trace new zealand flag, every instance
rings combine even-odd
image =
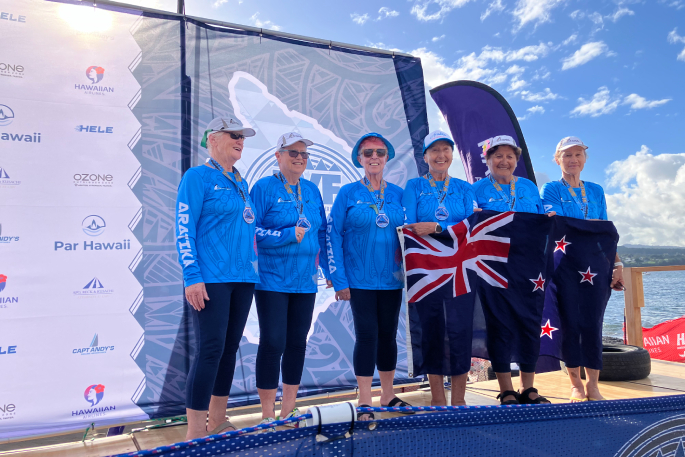
[[[525,371],[534,371],[539,353],[560,359],[592,352],[596,346],[587,342],[599,337],[599,355],[601,364],[601,324],[609,293],[609,287],[618,236],[612,222],[587,221],[525,213],[482,211],[438,234],[421,237],[406,229],[402,233],[407,282],[408,317],[413,375],[430,374],[459,375],[469,370],[471,356],[490,359],[495,364],[519,363]],[[567,338],[562,345],[562,329],[567,329]]]

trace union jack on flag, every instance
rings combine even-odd
[[[407,229],[403,229],[404,241],[404,253],[407,281],[407,298],[410,303],[414,303],[426,297],[451,281],[452,296],[456,297],[471,292],[467,270],[472,270],[490,286],[508,289],[508,280],[484,262],[489,261],[507,263],[510,249],[510,238],[492,235],[492,232],[514,221],[514,211],[495,215],[471,227],[467,219],[456,225],[449,226],[447,230],[439,234],[422,237]]]

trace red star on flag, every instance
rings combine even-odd
[[[558,330],[558,328],[552,327],[550,324],[550,320],[548,319],[547,323],[543,326],[541,328],[541,337],[545,335],[546,335],[551,339],[553,339],[552,332]]]
[[[544,291],[544,287],[545,281],[540,272],[538,279],[529,279],[535,286],[533,290],[533,292],[537,291],[539,289],[543,291]]]
[[[579,271],[579,272],[582,276],[580,283],[587,282],[588,282],[592,285],[594,285],[593,282],[593,278],[598,275],[590,271],[590,267],[589,266],[586,272]]]
[[[566,251],[565,250],[568,245],[573,244],[565,241],[565,234],[560,241],[555,241],[556,245],[554,252],[558,251],[562,251],[565,255]]]

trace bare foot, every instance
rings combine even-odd
[[[587,401],[586,400],[586,395],[584,391],[584,390],[574,387],[572,387],[570,398],[571,403]]]
[[[204,437],[208,435],[208,432],[205,428],[204,432],[201,430],[188,430],[186,434],[186,441]]]

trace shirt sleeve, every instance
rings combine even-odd
[[[334,286],[334,290],[339,291],[350,287],[345,273],[343,245],[345,218],[346,220],[347,192],[341,191],[336,198],[327,222],[327,233],[326,237],[328,264],[330,276]]]
[[[256,235],[256,239],[258,247],[267,248],[271,248],[283,246],[297,241],[295,234],[295,227],[289,227],[281,231],[268,229],[263,226],[263,219],[271,207],[269,195],[265,191],[263,183],[257,182],[253,187],[250,196],[255,206],[256,227],[255,231]]]
[[[322,221],[318,231],[319,252],[318,259],[318,263],[321,267],[326,279],[330,281],[330,272],[327,266],[328,262],[326,241],[327,227],[327,221],[323,201],[317,187],[316,192],[320,209],[321,221]]]
[[[602,220],[608,220],[607,207],[606,199],[603,190],[601,190],[600,209],[600,213],[599,218]]]
[[[186,173],[182,179],[178,189],[176,209],[176,219],[177,223],[176,230],[176,245],[179,257],[179,262],[182,268],[185,287],[203,282],[197,256],[196,240],[197,226],[202,212],[204,196],[204,183],[197,172]]]
[[[561,200],[557,186],[550,182],[544,185],[541,192],[542,198],[542,202],[544,210],[544,213],[555,211],[557,215],[564,216],[564,211],[561,202]]]
[[[406,187],[403,192],[402,201],[402,205],[404,210],[405,218],[404,223],[407,224],[417,223],[417,204],[416,189],[415,185],[413,181],[409,181]]]

